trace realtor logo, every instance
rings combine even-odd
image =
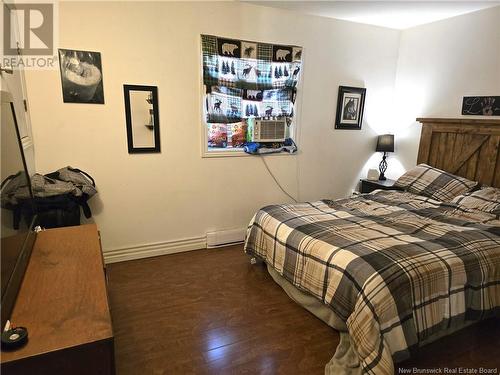
[[[4,56],[16,56],[20,54],[23,56],[42,56],[53,55],[54,49],[54,4],[49,2],[41,3],[27,3],[18,2],[14,3],[3,3],[3,50]]]
[[[2,0],[2,5],[0,6],[3,36],[0,40],[2,44],[0,66],[5,69],[57,69],[57,57],[55,53],[58,43],[58,37],[56,25],[58,24],[58,3],[54,0],[14,0]]]

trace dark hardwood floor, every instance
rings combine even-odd
[[[202,250],[108,265],[109,289],[115,337],[115,351],[117,375],[170,374],[324,374],[324,365],[332,358],[338,343],[338,334],[321,321],[293,302],[271,278],[262,264],[251,265],[240,245],[220,249]],[[489,367],[500,366],[500,325],[497,320],[490,320],[465,330],[422,349],[416,357],[396,367],[396,374],[399,367]]]

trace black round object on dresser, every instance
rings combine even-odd
[[[1,349],[4,351],[8,351],[17,349],[25,345],[28,341],[28,330],[24,327],[17,327],[12,329],[2,332],[1,337]]]

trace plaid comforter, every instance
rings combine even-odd
[[[394,373],[393,360],[397,362],[407,358],[420,343],[431,335],[444,329],[463,325],[467,321],[478,320],[500,314],[500,220],[489,214],[465,209],[406,192],[377,191],[371,194],[348,199],[297,204],[268,206],[257,212],[249,226],[245,246],[246,253],[263,259],[298,288],[311,294],[327,304],[347,325],[352,343],[358,354],[363,372],[377,375]]]

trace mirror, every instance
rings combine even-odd
[[[126,118],[128,149],[128,153],[160,153],[159,123],[158,102],[157,90],[157,86],[129,85],[124,85],[125,112]]]

